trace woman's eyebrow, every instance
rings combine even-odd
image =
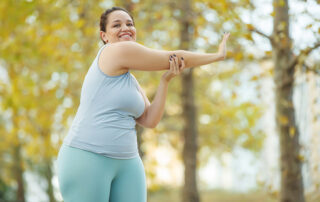
[[[121,20],[114,20],[113,23],[116,22],[121,22]],[[131,22],[133,21],[128,19],[127,22]]]

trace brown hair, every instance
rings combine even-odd
[[[100,21],[100,31],[102,31],[106,32],[107,23],[108,17],[108,15],[114,11],[119,10],[126,12],[131,18],[133,22],[134,25],[134,20],[130,13],[125,9],[120,7],[113,7],[109,9],[108,9],[103,13],[101,14]],[[106,44],[105,41],[104,41],[101,39],[102,40],[104,44]]]

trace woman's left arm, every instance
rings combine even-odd
[[[144,98],[146,104],[146,108],[144,112],[140,117],[136,119],[136,122],[140,125],[144,127],[151,128],[155,128],[160,121],[163,115],[166,99],[168,89],[168,85],[171,79],[181,73],[185,67],[185,64],[183,59],[181,59],[181,65],[179,68],[179,62],[177,56],[172,56],[174,57],[170,57],[169,64],[170,62],[170,68],[166,73],[165,72],[161,78],[160,83],[153,101],[150,105],[150,103],[146,95],[140,90]]]

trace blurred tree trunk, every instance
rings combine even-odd
[[[11,104],[13,113],[12,114],[12,118],[13,128],[8,135],[12,138],[11,142],[12,146],[10,146],[12,152],[13,164],[12,163],[13,168],[12,170],[14,181],[15,181],[17,185],[17,189],[15,194],[17,202],[24,202],[26,201],[25,196],[25,186],[23,174],[24,174],[22,151],[22,147],[21,142],[19,138],[19,132],[18,128],[20,128],[20,121],[19,112],[20,108],[19,104],[15,103],[17,104]],[[18,79],[12,79],[12,91],[14,95],[19,88],[19,84],[17,80]],[[10,78],[15,78],[12,76],[16,74],[16,72],[14,68],[10,69],[9,68],[8,74]]]
[[[196,170],[197,172],[196,158],[198,146],[197,141],[197,129],[196,108],[194,102],[194,90],[193,73],[193,69],[191,68],[186,70],[182,75],[182,93],[181,97],[183,109],[184,126],[183,133],[184,139],[183,156],[183,160],[185,168],[184,175],[184,185],[182,193],[182,202],[199,202],[199,195],[197,185],[197,177]],[[181,17],[179,18],[180,30],[180,38],[181,40],[179,49],[187,50],[190,48],[191,34],[189,31],[192,27],[191,4],[191,0],[187,0],[182,2],[181,3]]]
[[[276,119],[277,127],[280,137],[280,148],[281,156],[280,160],[281,176],[281,185],[280,202],[305,202],[304,195],[303,181],[301,169],[302,165],[299,156],[299,151],[300,147],[299,142],[299,131],[296,124],[295,111],[293,104],[293,96],[294,78],[295,66],[290,64],[293,59],[292,42],[289,35],[289,9],[287,0],[283,0],[279,1],[275,0],[273,2],[275,16],[274,17],[273,40],[272,44],[273,48],[273,58],[275,69],[274,79],[276,86]]]
[[[50,158],[46,163],[45,166],[46,170],[45,168],[45,178],[47,182],[47,187],[46,192],[49,199],[49,202],[56,202],[54,195],[54,190],[52,182],[53,175],[53,171],[52,162]]]
[[[18,188],[17,186],[16,198],[17,202],[25,202],[25,191],[23,173],[23,168],[22,164],[23,164],[21,156],[21,147],[22,146],[18,145],[13,148],[13,156],[15,161],[14,164],[14,174],[17,184]]]

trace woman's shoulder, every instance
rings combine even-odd
[[[104,48],[101,51],[98,58],[98,66],[101,70],[104,73],[109,76],[116,76],[121,75],[129,71],[127,70],[129,69],[125,69],[119,66],[117,62],[117,58],[114,54],[114,44],[106,44]]]

